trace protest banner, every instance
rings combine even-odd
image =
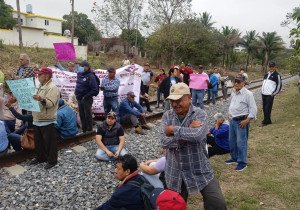
[[[120,81],[120,85],[118,93],[119,97],[119,101],[120,101],[127,97],[127,92],[133,91],[137,97],[140,93],[141,74],[144,68],[136,64],[132,64],[118,69],[116,69],[116,76]],[[76,85],[77,75],[76,73],[66,71],[62,71],[54,67],[49,67],[53,70],[53,75],[52,79],[53,81],[59,89],[61,93],[62,98],[67,101],[70,95],[74,94],[75,89]],[[92,110],[96,115],[100,115],[104,113],[103,100],[103,93],[101,90],[98,95],[99,96],[94,97],[94,101],[93,103]],[[107,74],[107,70],[96,69],[98,70],[94,70],[95,73],[101,81]],[[139,97],[134,98],[138,103]]]
[[[27,78],[23,79],[13,80],[8,80],[6,81],[11,91],[16,98],[21,109],[23,109],[29,111],[40,112],[40,110],[39,103],[35,100],[33,98],[34,93],[35,95],[36,90],[33,78]]]
[[[56,55],[56,60],[59,61],[72,61],[76,60],[76,56],[75,49],[72,43],[64,42],[66,43],[53,43]]]

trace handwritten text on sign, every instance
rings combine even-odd
[[[72,43],[67,43],[68,42],[64,43],[53,43],[55,49],[56,55],[56,60],[59,61],[67,61],[76,60],[76,56],[75,49]]]
[[[38,102],[33,99],[33,95],[34,95],[36,91],[34,83],[33,78],[27,78],[23,79],[13,80],[8,80],[6,81],[10,89],[16,98],[21,109],[27,110],[30,111],[40,112],[40,108]]]

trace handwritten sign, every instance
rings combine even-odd
[[[59,61],[69,61],[76,60],[76,56],[75,49],[72,43],[71,43],[65,42],[67,43],[53,43],[55,49],[56,55],[56,60]]]
[[[33,95],[35,94],[36,90],[34,83],[33,78],[27,78],[23,79],[13,80],[8,80],[6,81],[10,89],[16,98],[21,109],[27,110],[29,111],[40,112],[40,108],[38,102],[33,99]]]

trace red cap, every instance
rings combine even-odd
[[[34,72],[37,74],[47,74],[51,76],[52,78],[52,70],[51,69],[46,67],[43,67],[38,70]]]
[[[156,200],[156,209],[163,210],[168,210],[172,209],[181,210],[187,210],[186,203],[179,193],[171,190],[164,190],[164,191],[160,193]]]

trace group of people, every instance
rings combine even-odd
[[[204,209],[228,209],[218,181],[213,172],[209,159],[213,155],[230,153],[230,158],[224,162],[228,164],[236,164],[235,171],[243,171],[247,166],[247,146],[250,122],[256,118],[257,110],[256,103],[252,92],[245,87],[247,80],[244,73],[240,72],[234,79],[229,109],[229,123],[223,113],[214,114],[215,124],[213,128],[209,129],[208,118],[203,105],[203,97],[207,90],[214,102],[218,88],[219,80],[225,84],[228,79],[226,74],[219,78],[216,72],[203,73],[204,66],[199,66],[198,72],[194,73],[190,66],[171,67],[168,77],[163,70],[154,80],[159,83],[157,94],[158,99],[163,94],[165,111],[162,118],[160,128],[160,143],[164,151],[161,158],[140,163],[139,172],[137,160],[126,151],[125,138],[123,126],[130,125],[134,127],[134,131],[139,134],[144,134],[143,129],[150,129],[145,120],[145,111],[142,105],[136,102],[134,92],[129,91],[126,98],[118,103],[118,89],[121,83],[115,76],[117,71],[113,68],[108,68],[108,74],[100,83],[86,60],[79,64],[81,70],[77,74],[75,96],[78,108],[82,131],[88,132],[93,130],[93,124],[91,107],[93,102],[93,96],[98,95],[99,91],[103,91],[104,98],[103,103],[105,114],[105,121],[97,127],[96,136],[96,143],[98,147],[95,156],[100,161],[115,161],[115,175],[120,183],[110,199],[96,209],[144,209],[145,203],[143,193],[144,184],[150,184],[156,193],[154,204],[154,208],[165,209],[159,201],[162,195],[171,193],[178,209],[186,209],[186,203],[191,193],[200,192],[203,196]],[[37,75],[39,86],[33,98],[40,104],[41,112],[28,112],[21,114],[21,109],[17,115],[14,105],[17,101],[12,95],[4,104],[4,108],[9,110],[14,117],[22,120],[27,129],[33,128],[34,133],[36,158],[32,160],[30,164],[36,164],[47,162],[45,169],[51,168],[57,164],[57,135],[63,138],[76,135],[78,131],[77,127],[76,112],[66,102],[62,100],[58,89],[52,80],[52,69],[44,67],[33,70],[28,64],[21,64],[25,60],[30,61],[23,53],[20,58],[21,65],[18,70],[18,78],[31,77]],[[271,113],[274,96],[281,90],[281,78],[276,69],[275,63],[269,63],[270,71],[265,75],[262,88],[264,119],[261,126],[271,125]],[[142,76],[140,98],[145,97],[144,104],[149,98],[149,87],[154,77],[149,64],[145,64]],[[0,136],[5,131],[16,127],[16,123],[11,120],[2,120],[0,124]],[[77,129],[69,127],[62,129],[67,123],[68,127],[73,122]],[[0,149],[10,145],[1,141]],[[14,141],[8,141],[15,149]],[[152,111],[150,107],[146,107],[148,112]],[[17,134],[18,130],[10,132]],[[159,99],[157,106],[161,105]]]

